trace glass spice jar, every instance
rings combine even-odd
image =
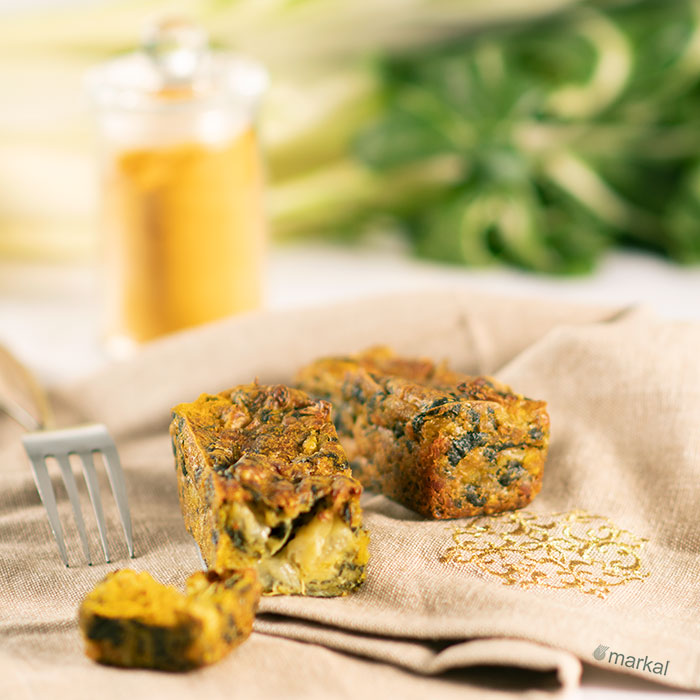
[[[102,252],[105,298],[104,330],[109,349],[120,355],[135,345],[174,331],[258,307],[262,299],[265,228],[262,163],[257,140],[256,117],[268,78],[261,65],[237,55],[208,49],[205,31],[183,20],[168,20],[155,25],[147,34],[141,49],[94,68],[88,77],[88,88],[96,108],[101,144],[102,204]]]

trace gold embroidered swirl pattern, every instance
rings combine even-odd
[[[537,586],[553,589],[572,589],[604,599],[614,587],[645,578],[649,575],[640,558],[645,540],[617,526],[607,518],[590,514],[582,510],[573,511],[546,515],[520,511],[476,518],[467,526],[456,529],[453,534],[454,543],[440,557],[440,561],[464,565],[471,565],[482,572],[499,578],[504,585],[516,585],[526,589]]]

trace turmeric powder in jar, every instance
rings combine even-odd
[[[112,331],[141,342],[177,330],[257,307],[261,304],[264,233],[261,166],[254,131],[248,129],[226,144],[211,146],[192,143],[158,149],[126,151],[117,158],[107,174],[105,186],[106,269],[110,296],[108,309]]]
[[[109,346],[117,351],[171,332],[255,308],[261,305],[265,240],[262,166],[254,123],[258,101],[266,82],[264,71],[256,64],[231,55],[205,51],[201,31],[186,23],[174,22],[160,24],[145,51],[119,58],[94,72],[92,78],[103,134],[103,249],[106,310],[105,330]]]

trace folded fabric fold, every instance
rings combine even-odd
[[[255,622],[255,630],[261,633],[316,644],[347,653],[391,664],[424,675],[438,675],[451,670],[484,666],[500,669],[504,680],[513,669],[553,674],[558,685],[563,689],[573,688],[581,677],[581,663],[576,657],[569,653],[543,645],[515,638],[487,638],[423,641],[413,640],[409,638],[378,636],[364,633],[355,633],[323,624],[309,622],[301,619],[262,613]]]

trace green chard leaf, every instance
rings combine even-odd
[[[389,182],[397,170],[415,168],[442,155],[460,160],[462,177],[421,203],[394,204],[377,212],[377,216],[393,216],[403,222],[418,255],[455,263],[482,265],[502,261],[529,269],[558,273],[588,272],[602,252],[614,244],[643,245],[685,262],[700,260],[700,123],[700,5],[689,0],[663,2],[585,3],[542,22],[482,32],[412,53],[384,58],[378,67],[383,114],[357,135],[352,148],[356,158]]]

